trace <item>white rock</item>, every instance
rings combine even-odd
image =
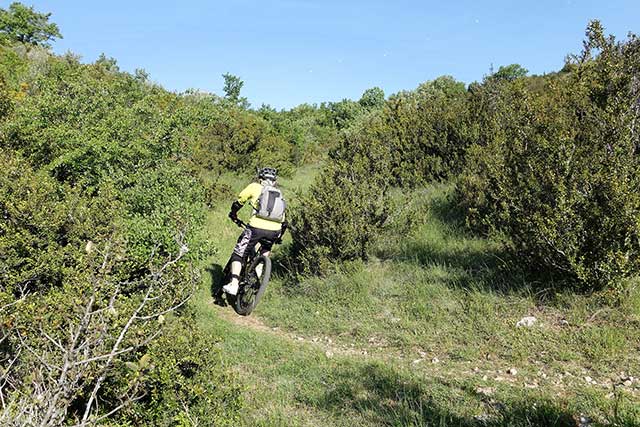
[[[432,358],[431,363],[435,364],[439,363],[439,359],[437,357],[433,357],[435,358]]]
[[[481,394],[486,396],[490,396],[494,394],[495,392],[495,388],[491,387],[477,387],[476,389],[476,393],[479,394]]]
[[[334,354],[332,351],[328,350],[325,353],[326,357],[328,358],[332,358]]]
[[[516,323],[516,327],[530,327],[534,325],[537,321],[536,317],[530,316],[526,316],[521,319]]]
[[[579,420],[578,427],[590,427],[591,425],[591,421],[589,418],[582,415],[579,418]]]
[[[517,375],[518,372],[516,368],[511,368],[507,370],[507,373],[514,376]]]
[[[589,376],[585,376],[584,379],[586,383],[590,384],[594,382],[592,378]]]

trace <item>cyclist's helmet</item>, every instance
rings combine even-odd
[[[272,181],[276,181],[277,175],[277,170],[273,168],[267,167],[260,169],[259,173],[258,174],[259,179],[264,179]]]

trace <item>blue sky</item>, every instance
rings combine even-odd
[[[587,22],[594,18],[600,19],[608,32],[622,39],[630,31],[640,34],[640,0],[478,1],[370,1],[298,0],[157,1],[23,1],[40,11],[52,12],[51,20],[58,23],[64,38],[54,43],[54,52],[61,53],[71,50],[88,62],[95,60],[101,52],[117,59],[121,69],[128,71],[143,67],[153,80],[170,90],[180,91],[193,88],[221,94],[223,81],[221,75],[227,71],[244,79],[243,93],[256,108],[264,102],[278,108],[288,108],[304,102],[316,103],[347,98],[358,99],[365,89],[379,85],[387,94],[416,87],[419,83],[447,73],[467,83],[481,79],[492,67],[518,62],[536,75],[562,68],[565,55],[579,52]],[[10,1],[0,1],[5,8]]]

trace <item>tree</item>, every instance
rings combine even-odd
[[[116,58],[108,57],[102,52],[96,61],[95,64],[103,67],[106,71],[116,73],[120,71]]]
[[[224,85],[223,90],[225,93],[224,99],[226,100],[234,105],[240,106],[244,108],[248,108],[249,104],[245,97],[240,97],[240,93],[244,82],[237,76],[233,75],[229,73],[226,73],[221,76],[224,78]]]
[[[29,7],[17,2],[13,2],[8,9],[0,9],[0,38],[20,42],[28,45],[50,47],[48,41],[63,37],[62,36],[56,24],[49,22],[50,13],[45,14],[36,12],[33,7]]]
[[[528,74],[528,70],[518,64],[511,64],[506,66],[500,66],[497,72],[494,73],[491,77],[495,79],[500,80],[512,81],[520,77],[524,77]]]
[[[384,105],[385,96],[384,92],[381,88],[377,87],[372,87],[374,88],[367,89],[362,95],[359,101],[358,101],[361,106],[367,109],[379,108]]]

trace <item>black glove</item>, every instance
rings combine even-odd
[[[274,243],[279,244],[283,243],[282,242],[283,237],[288,227],[288,222],[286,221],[285,220],[282,224],[280,233],[278,237],[274,242]]]
[[[234,201],[231,207],[231,209],[228,215],[230,219],[234,222],[238,220],[238,216],[237,215],[238,211],[244,206],[237,201]]]

